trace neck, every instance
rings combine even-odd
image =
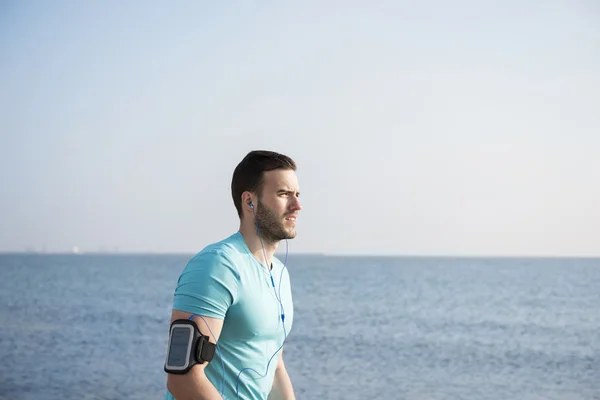
[[[256,226],[252,221],[252,224],[248,223],[241,223],[239,230],[244,239],[245,242],[250,251],[259,262],[269,270],[270,270],[273,256],[278,246],[278,242],[273,243],[269,242],[262,238],[262,243],[256,231]],[[264,245],[264,251],[262,250]],[[266,260],[264,259],[266,254]]]

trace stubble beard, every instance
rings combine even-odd
[[[260,234],[263,240],[269,244],[274,244],[282,240],[295,238],[296,232],[294,228],[287,230],[283,224],[283,220],[286,215],[280,216],[270,208],[259,202],[257,203],[255,220]]]

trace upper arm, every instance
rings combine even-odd
[[[225,258],[219,254],[213,252],[199,254],[190,261],[179,278],[174,296],[173,309],[171,316],[171,323],[177,319],[188,319],[194,314],[193,320],[202,334],[208,336],[210,342],[217,343],[221,333],[224,319],[228,309],[237,300],[237,288],[239,277],[233,265]],[[168,374],[167,381],[167,386],[170,392],[176,397],[186,398],[204,390],[214,390],[203,372],[208,363],[196,364],[187,374]],[[174,391],[181,396],[176,396]]]
[[[167,389],[177,398],[181,397],[186,398],[189,392],[191,398],[196,392],[200,391],[202,386],[208,384],[204,371],[207,363],[195,364],[186,374],[168,374],[167,379]],[[197,314],[193,319],[201,333],[209,337],[209,341],[213,343],[217,343],[223,326],[223,320],[205,316],[200,317]],[[178,319],[188,319],[193,314],[178,310],[172,310],[171,323]],[[186,393],[182,393],[184,390]]]

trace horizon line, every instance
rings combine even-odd
[[[583,259],[600,259],[600,254],[596,255],[552,254],[480,254],[468,253],[462,254],[438,253],[434,254],[418,253],[341,253],[307,252],[299,251],[301,252],[288,253],[288,256],[308,256],[329,257],[333,258],[340,257],[367,258],[367,257],[390,258],[551,258],[555,259],[560,258]],[[0,251],[0,255],[46,255],[79,256],[91,255],[95,256],[112,255],[120,255],[124,256],[131,255],[142,255],[175,256],[182,255],[191,256],[199,253],[199,251],[151,251],[81,251],[77,252],[61,251]],[[276,252],[275,256],[285,255],[285,252]]]

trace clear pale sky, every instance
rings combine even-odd
[[[297,161],[304,208],[298,222],[298,237],[290,242],[290,252],[367,254],[600,256],[600,5],[591,0],[481,2],[437,1],[413,2],[275,2],[156,2],[4,1],[0,6],[0,251],[69,251],[76,245],[84,252],[117,249],[122,252],[193,252],[238,230],[238,221],[230,194],[231,173],[238,162],[251,149],[269,149],[286,153]]]

